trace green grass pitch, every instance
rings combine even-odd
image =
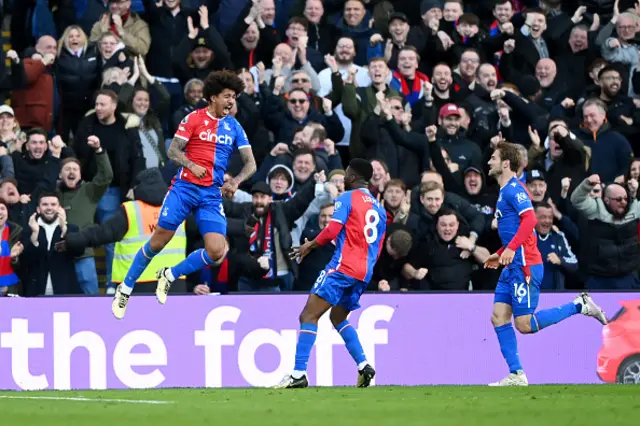
[[[554,385],[523,388],[494,388],[475,386],[397,387],[372,387],[367,389],[318,387],[296,390],[246,389],[176,389],[87,391],[13,392],[0,391],[0,408],[1,424],[9,426],[45,426],[82,425],[99,426],[222,425],[226,426],[247,425],[265,426],[286,425],[408,426],[412,425],[543,426],[598,425],[607,426],[640,424],[640,385],[598,385],[586,386]]]

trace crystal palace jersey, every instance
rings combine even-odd
[[[498,221],[498,233],[504,247],[506,248],[517,232],[519,228],[521,219],[519,216],[528,211],[533,211],[533,207],[528,191],[521,182],[514,176],[505,186],[500,189],[495,215]],[[512,264],[508,267],[521,267],[542,264],[541,256],[537,246],[537,238],[534,230],[527,238],[523,244],[515,250],[515,255]]]
[[[386,212],[384,208],[367,189],[358,189],[345,192],[336,199],[334,215],[331,220],[344,225],[336,240],[336,250],[328,266],[348,276],[368,283],[372,277],[374,266],[378,259],[383,245],[386,229]]]
[[[199,180],[189,169],[181,167],[175,178],[203,186],[212,186],[221,187],[224,182],[224,177],[231,155],[236,147],[240,149],[250,147],[245,131],[235,118],[229,115],[221,119],[216,119],[205,108],[194,111],[185,117],[174,136],[187,141],[185,152],[187,158],[196,164],[207,169],[207,174]]]

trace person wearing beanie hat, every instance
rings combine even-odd
[[[429,14],[431,18],[437,18],[438,20],[442,18],[442,10],[444,7],[444,0],[422,0],[420,4],[420,13],[424,20],[425,19],[425,15]]]
[[[266,182],[270,187],[271,191],[270,195],[272,195],[275,201],[281,200],[285,201],[291,198],[293,194],[292,192],[294,183],[294,175],[292,170],[288,167],[281,164],[277,164],[270,169],[267,177]]]
[[[521,95],[525,98],[530,101],[535,101],[539,94],[541,88],[540,83],[538,79],[531,75],[524,75],[517,83],[517,85]]]
[[[547,185],[545,178],[545,174],[544,170],[540,169],[534,169],[527,172],[526,184],[533,202],[541,202],[546,199]]]

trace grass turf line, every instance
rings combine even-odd
[[[166,400],[174,403],[163,405],[146,405],[115,402],[85,402],[81,401],[0,399],[2,423],[8,425],[53,426],[76,425],[106,426],[217,425],[231,426],[242,425],[274,426],[291,425],[372,425],[407,426],[414,425],[541,426],[541,422],[563,426],[591,424],[600,424],[609,426],[634,424],[640,411],[640,385],[591,385],[587,386],[555,385],[523,388],[492,388],[476,386],[400,387],[373,387],[368,389],[316,387],[298,390],[246,389],[178,389],[23,392],[0,392],[0,395],[26,396],[73,397],[144,400]]]

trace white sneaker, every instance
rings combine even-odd
[[[166,276],[166,271],[170,268],[165,268],[160,269],[157,273],[158,282],[156,289],[156,296],[159,303],[165,305],[169,291],[172,283]]]
[[[495,383],[491,383],[488,385],[494,387],[507,386],[528,386],[528,381],[526,375],[521,370],[516,374],[512,373],[500,381]]]
[[[584,292],[577,296],[573,303],[577,304],[581,304],[582,308],[581,313],[586,316],[590,316],[596,318],[601,324],[606,325],[608,322],[606,316],[604,312],[599,306],[595,304],[591,297],[588,293]]]
[[[126,309],[130,296],[121,292],[121,287],[125,284],[121,284],[117,286],[115,292],[115,296],[112,303],[112,312],[114,316],[118,319],[122,319],[125,315]]]

